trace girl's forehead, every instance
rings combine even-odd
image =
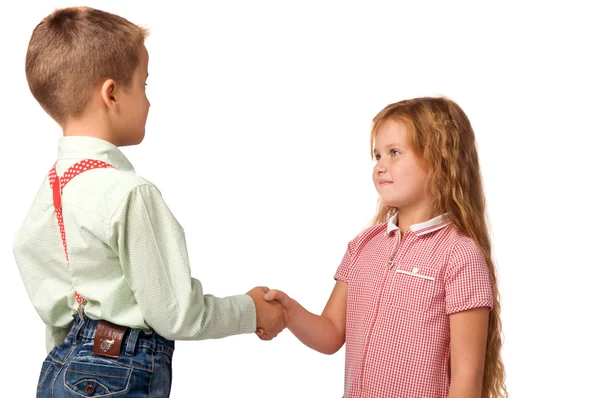
[[[406,129],[397,122],[393,120],[391,124],[384,123],[378,130],[374,132],[373,137],[373,145],[376,147],[390,144],[395,143],[399,145],[403,145],[407,143],[408,137]]]

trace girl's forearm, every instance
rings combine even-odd
[[[332,354],[336,352],[343,346],[345,339],[345,335],[335,327],[334,323],[325,317],[314,314],[305,309],[296,300],[292,300],[288,309],[290,317],[290,322],[288,328],[303,344],[319,352],[326,354]]]

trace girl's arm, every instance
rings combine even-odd
[[[489,308],[483,307],[456,313],[450,315],[450,336],[451,380],[448,398],[480,398],[481,394],[486,348],[489,314]]]
[[[337,281],[325,308],[320,316],[312,313],[305,309],[297,302],[287,296],[284,292],[277,290],[270,290],[265,296],[265,300],[269,301],[276,300],[287,310],[289,317],[289,321],[288,328],[300,341],[309,347],[319,352],[326,354],[332,354],[338,351],[343,345],[345,341],[346,319],[346,308],[348,289],[347,283]]]

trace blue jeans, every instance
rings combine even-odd
[[[145,332],[139,329],[127,329],[122,343],[120,358],[109,358],[92,354],[95,333],[98,322],[86,317],[82,320],[77,316],[65,341],[50,352],[42,366],[37,389],[37,397],[50,398],[79,397],[127,397],[136,398],[147,397],[158,398],[169,397],[172,377],[172,357],[174,350],[174,343],[152,332]]]

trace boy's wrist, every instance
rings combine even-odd
[[[241,312],[240,316],[239,333],[253,333],[256,329],[256,307],[254,301],[250,295],[244,294],[236,297],[236,301],[237,301]]]

